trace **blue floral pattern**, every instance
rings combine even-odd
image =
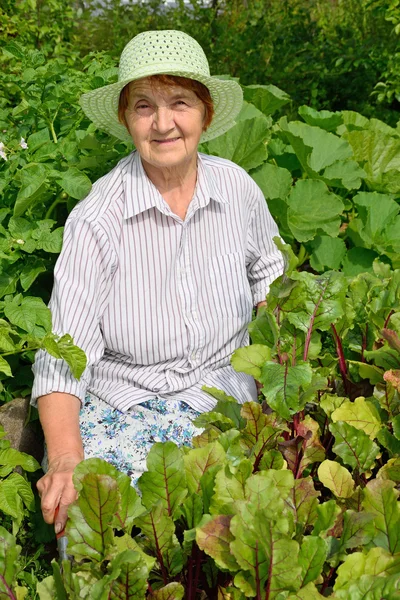
[[[132,485],[136,485],[137,480],[146,469],[146,457],[152,445],[156,442],[172,441],[179,446],[185,445],[190,447],[192,437],[199,434],[202,430],[195,427],[192,422],[200,413],[196,411],[183,402],[171,399],[155,399],[147,401],[135,406],[126,413],[110,407],[107,403],[92,395],[87,395],[80,413],[80,429],[86,458],[98,457],[111,463],[118,469],[131,477]]]

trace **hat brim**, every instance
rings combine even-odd
[[[185,71],[168,69],[168,71],[162,70],[155,74],[166,74],[186,77],[201,82],[209,89],[214,105],[214,115],[211,124],[201,137],[201,142],[206,142],[221,135],[235,125],[235,118],[241,110],[243,101],[243,93],[239,84],[232,80],[225,80]],[[83,94],[79,101],[82,108],[91,121],[99,128],[124,141],[132,141],[130,134],[124,125],[118,121],[118,106],[120,93],[127,84],[139,78],[132,78],[102,87]]]

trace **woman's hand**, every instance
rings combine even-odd
[[[48,471],[37,483],[37,487],[41,500],[41,504],[43,516],[46,523],[54,523],[56,535],[64,529],[67,519],[67,512],[69,505],[76,499],[77,494],[72,481],[73,472],[76,466],[84,458],[80,455],[66,454],[53,459],[49,465]],[[58,506],[59,508],[58,514],[55,513]]]

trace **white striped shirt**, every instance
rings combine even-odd
[[[124,412],[135,404],[158,397],[179,399],[201,412],[213,408],[215,400],[200,389],[204,385],[218,387],[243,402],[257,398],[254,379],[242,373],[236,373],[230,365],[232,351],[249,343],[247,326],[251,319],[253,306],[265,299],[270,283],[283,272],[283,258],[271,238],[279,234],[261,191],[249,175],[234,163],[220,158],[199,154],[196,189],[184,221],[174,213],[145,173],[138,153],[134,152],[118,163],[114,169],[95,183],[89,195],[74,208],[66,223],[62,251],[56,265],[51,303],[54,331],[60,335],[68,332],[87,355],[88,365],[79,382],[73,377],[67,364],[43,351],[37,353],[34,368],[35,378],[31,400],[54,391],[70,393],[83,400],[87,391]]]

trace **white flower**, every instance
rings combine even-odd
[[[0,157],[2,158],[6,161],[8,160],[7,157],[6,153],[2,150],[0,150]]]
[[[22,149],[27,149],[28,147],[28,146],[24,138],[22,136],[21,138],[20,145]]]
[[[4,143],[2,142],[0,142],[0,151],[4,151],[5,147]]]

